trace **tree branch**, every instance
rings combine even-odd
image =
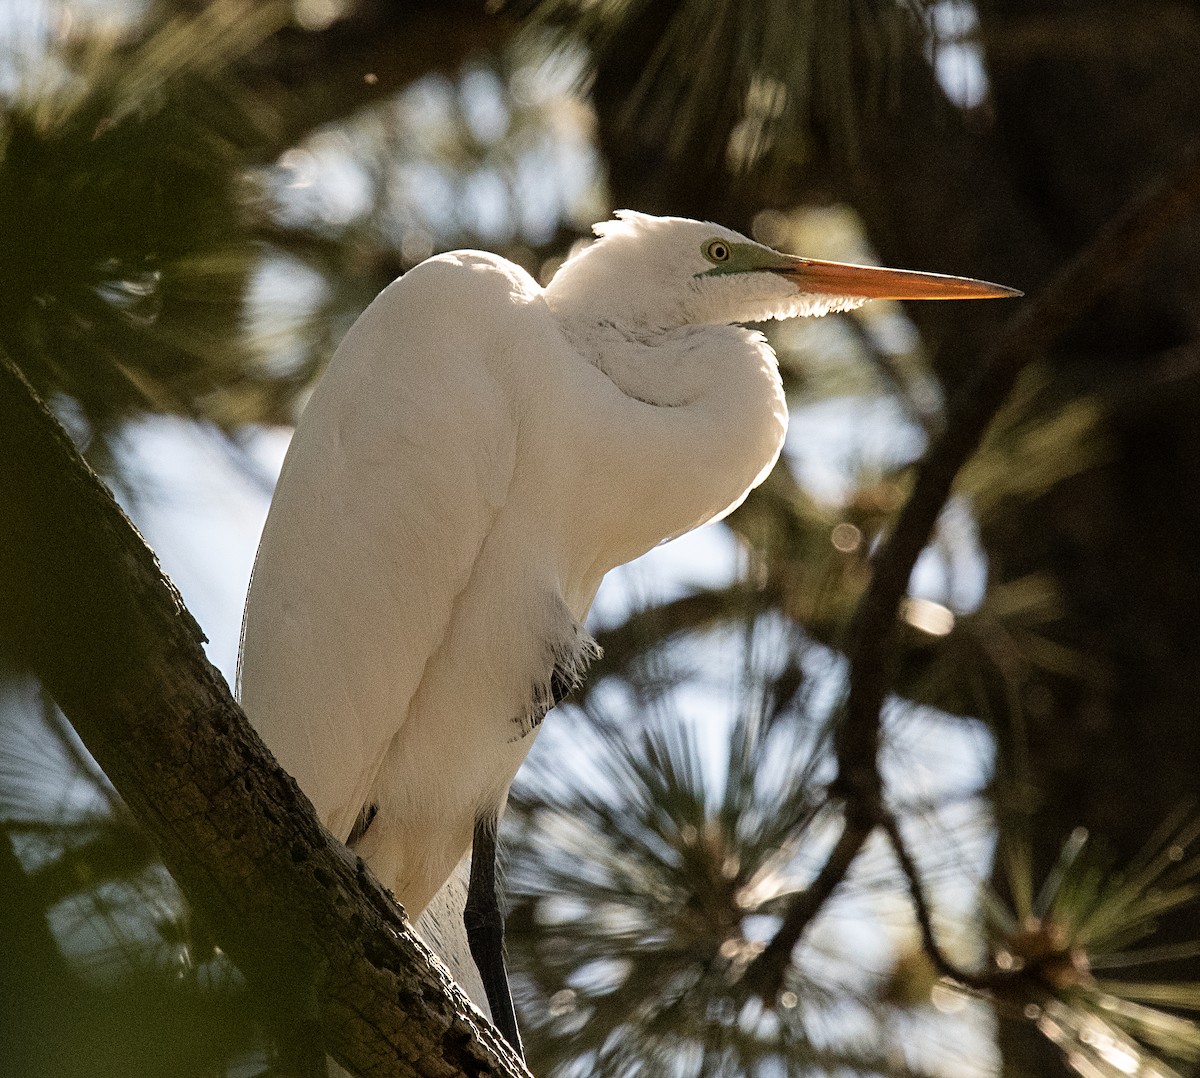
[[[747,987],[768,1001],[778,997],[793,951],[807,928],[843,880],[875,826],[873,820],[847,815],[841,834],[816,878],[789,906],[779,929],[758,957],[750,965],[745,974]]]
[[[932,912],[917,865],[907,847],[894,814],[885,813],[880,823],[888,838],[898,862],[906,878],[924,950],[939,974],[978,991],[983,991],[1000,988],[1015,981],[1024,972],[995,970],[982,974],[966,971],[950,960],[941,947],[933,925]]]
[[[747,975],[765,996],[778,994],[794,946],[847,871],[872,831],[887,820],[878,761],[882,707],[892,680],[898,610],[918,555],[926,545],[960,470],[977,448],[1024,366],[1044,351],[1104,294],[1125,279],[1168,230],[1200,204],[1200,144],[1188,146],[1175,168],[1137,195],[1036,297],[1024,304],[1008,322],[951,408],[945,430],[918,466],[913,490],[873,563],[872,577],[851,624],[847,652],[850,668],[847,702],[834,736],[838,774],[832,788],[845,802],[846,828],[811,889],[795,898],[776,937],[753,963]]]
[[[320,825],[310,803],[270,756],[202,651],[203,635],[153,555],[16,367],[0,356],[0,635],[0,651],[39,676],[134,814],[155,840],[165,863],[217,940],[270,1003],[272,1021],[284,1034],[315,1027],[323,1046],[342,1064],[360,1076],[517,1076],[529,1074],[414,935],[403,912],[356,858]]]

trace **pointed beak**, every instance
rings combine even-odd
[[[770,269],[791,281],[803,292],[874,299],[909,300],[957,300],[1019,297],[1024,294],[1017,290],[971,278],[825,261],[789,256],[785,263]]]

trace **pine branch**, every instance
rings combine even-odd
[[[157,846],[166,865],[218,941],[249,978],[285,1042],[314,1029],[324,1050],[361,1076],[516,1076],[528,1073],[418,940],[399,907],[356,858],[320,825],[308,800],[268,753],[202,651],[203,635],[144,542],[15,366],[0,358],[0,638],[0,653],[38,675]]]
[[[846,707],[834,735],[838,774],[832,789],[844,799],[846,820],[844,832],[811,888],[795,898],[777,935],[747,971],[752,985],[768,999],[777,996],[794,947],[848,870],[872,832],[887,821],[879,764],[881,712],[894,673],[897,614],[919,553],[925,548],[960,470],[972,456],[1021,371],[1112,288],[1122,282],[1170,228],[1200,205],[1200,145],[1200,141],[1186,148],[1175,168],[1138,194],[1036,297],[1024,304],[1007,323],[950,410],[945,430],[919,465],[913,490],[892,530],[873,562],[872,579],[857,609],[849,635],[850,680]]]

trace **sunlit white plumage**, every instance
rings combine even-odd
[[[414,918],[426,907],[468,849],[480,815],[499,813],[543,714],[595,652],[583,624],[604,573],[660,543],[728,513],[770,471],[782,447],[788,416],[774,356],[762,335],[731,323],[845,309],[882,294],[874,273],[944,291],[946,299],[963,295],[964,281],[793,260],[716,224],[624,213],[595,229],[599,240],[565,263],[545,290],[520,268],[490,253],[456,252],[429,259],[386,288],[349,331],[306,407],[288,453],[260,546],[245,618],[240,690],[247,714],[338,839],[347,840],[366,805],[378,808],[356,848]]]

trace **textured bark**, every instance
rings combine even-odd
[[[157,844],[164,862],[223,948],[256,985],[284,1044],[311,1040],[359,1076],[515,1075],[527,1073],[415,938],[403,912],[356,858],[321,827],[308,801],[262,745],[201,648],[203,636],[151,552],[14,367],[4,360],[0,370],[0,650],[41,679],[126,802]]]

